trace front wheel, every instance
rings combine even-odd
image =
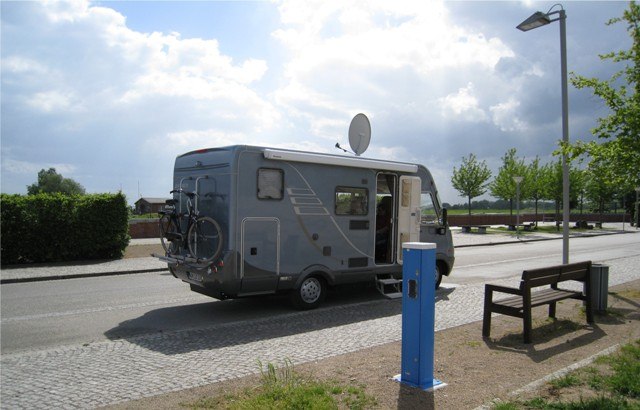
[[[314,309],[320,305],[326,296],[327,286],[323,278],[314,276],[309,276],[303,280],[301,284],[291,292],[291,300],[295,308],[302,310]]]
[[[190,227],[187,235],[188,239],[188,247],[192,256],[205,262],[211,261],[219,255],[222,248],[222,240],[223,242],[222,230],[219,224],[211,217],[198,217]]]
[[[436,263],[435,268],[435,289],[437,290],[440,286],[442,280],[443,274],[442,275],[443,268],[440,263]]]

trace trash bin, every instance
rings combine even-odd
[[[608,265],[598,264],[592,264],[590,274],[590,278],[592,289],[592,296],[591,301],[594,311],[599,312],[605,312],[608,304],[608,289],[609,267]]]

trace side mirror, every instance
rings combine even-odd
[[[441,235],[445,235],[447,230],[448,220],[448,216],[447,209],[443,207],[442,212],[442,218],[441,225],[442,226],[437,229],[437,233]]]

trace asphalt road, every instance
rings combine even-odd
[[[1,285],[1,350],[3,354],[38,350],[59,346],[88,344],[105,340],[114,340],[135,336],[202,327],[289,314],[291,310],[286,298],[269,297],[221,302],[190,292],[187,285],[177,280],[166,272],[18,284]],[[532,268],[561,263],[561,240],[464,248],[456,250],[456,266],[451,277],[444,280],[444,284],[462,284],[479,283],[519,275],[523,268]],[[640,255],[640,234],[625,234],[571,239],[571,261],[590,260],[597,262]],[[332,292],[326,302],[329,307],[381,299],[374,289],[348,287]]]
[[[462,284],[480,283],[521,274],[521,270],[562,264],[562,240],[557,240],[496,245],[491,247],[485,246],[456,249],[456,261],[454,271],[450,278],[445,278],[446,282]],[[569,262],[576,262],[590,260],[595,263],[621,258],[626,258],[640,255],[640,234],[634,233],[576,238],[571,238],[569,250]]]

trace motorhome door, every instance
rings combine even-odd
[[[241,240],[242,244],[241,261],[242,293],[247,294],[268,292],[276,289],[279,274],[280,256],[280,224],[278,218],[262,217],[251,217],[243,219],[242,226],[242,235]]]
[[[401,176],[399,189],[398,208],[397,255],[397,262],[402,264],[402,244],[405,242],[414,242],[419,241],[420,233],[420,221],[421,178],[414,176]]]

